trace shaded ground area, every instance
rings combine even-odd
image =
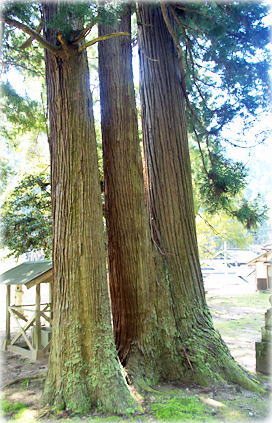
[[[217,387],[201,388],[196,386],[172,385],[160,385],[141,396],[142,411],[136,416],[126,416],[118,417],[95,414],[87,416],[72,416],[68,411],[62,412],[54,411],[41,407],[40,400],[46,367],[46,362],[32,363],[28,360],[9,353],[2,353],[2,399],[3,413],[7,420],[25,423],[31,423],[40,419],[44,422],[54,422],[61,419],[68,423],[84,421],[90,422],[123,421],[153,422],[160,421],[170,421],[229,422],[234,421],[239,422],[262,421],[272,421],[267,417],[270,415],[268,395],[255,394],[234,386],[228,385]],[[236,278],[220,277],[220,286],[217,277],[214,275],[205,279],[208,302],[213,314],[215,326],[221,333],[236,360],[250,371],[255,373],[255,341],[260,340],[260,330],[264,323],[264,314],[269,306],[269,293],[256,293],[254,283],[247,283]],[[259,380],[263,383],[267,390],[271,387],[268,377],[258,375]]]
[[[34,376],[43,375],[47,372],[47,361],[41,361],[33,362],[18,355],[15,355],[9,352],[3,352],[1,359],[1,380],[0,385],[1,389],[8,384],[21,379],[26,385],[28,380]]]

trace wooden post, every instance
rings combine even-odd
[[[23,287],[20,283],[20,285],[16,285],[15,296],[15,305],[18,306],[22,306],[23,300]]]
[[[50,313],[49,315],[52,322],[53,316],[53,304],[52,287],[52,282],[49,282],[49,297],[50,309]],[[52,327],[52,323],[50,321],[50,327]]]
[[[6,285],[6,336],[5,349],[9,343],[10,339],[10,314],[9,309],[11,297],[11,287],[10,285]]]
[[[37,351],[41,349],[41,331],[40,312],[40,305],[41,301],[40,288],[40,284],[37,284],[36,287],[35,309],[35,315],[36,313],[35,322],[35,347],[36,351]]]

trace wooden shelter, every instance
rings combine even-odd
[[[51,307],[51,287],[53,276],[52,261],[43,260],[41,261],[25,262],[7,271],[0,276],[0,284],[6,285],[6,331],[4,343],[4,349],[15,353],[20,354],[33,360],[41,359],[47,356],[49,351],[50,345],[52,316]],[[24,286],[28,289],[35,287],[35,304],[23,304],[21,300],[16,304],[11,295],[11,286],[16,285],[16,292],[21,291]],[[42,304],[41,297],[41,284],[48,283],[48,301]],[[18,328],[17,332],[11,336],[11,319],[14,319]]]
[[[255,268],[255,277],[257,286],[257,290],[271,290],[272,288],[272,249],[271,249],[260,255],[254,259],[248,262],[249,267],[250,266],[254,266]]]

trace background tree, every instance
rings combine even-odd
[[[52,186],[53,218],[54,316],[53,329],[48,375],[43,400],[62,409],[66,407],[78,412],[87,412],[94,406],[100,406],[105,410],[112,412],[123,412],[134,403],[125,382],[116,355],[112,332],[106,273],[102,213],[91,93],[89,87],[89,76],[86,52],[89,42],[84,43],[85,37],[93,23],[89,21],[87,27],[83,26],[84,13],[91,10],[89,4],[76,5],[65,3],[47,3],[42,6],[44,27],[44,38],[31,27],[31,23],[17,19],[17,7],[8,6],[4,14],[6,24],[22,30],[41,43],[46,50],[46,76],[50,129],[51,173]]]
[[[235,219],[230,218],[226,213],[220,212],[212,216],[204,212],[203,214],[199,213],[196,217],[196,223],[197,235],[199,254],[201,259],[207,258],[211,258],[222,248],[223,242],[227,242],[228,247],[246,249],[253,243],[253,234],[248,231],[242,224]]]
[[[6,186],[10,178],[14,173],[14,171],[8,162],[8,160],[4,157],[2,158],[0,158],[0,196],[4,191]]]
[[[28,133],[35,134],[36,138],[41,132],[46,133],[46,117],[43,109],[40,103],[29,98],[20,96],[10,84],[11,83],[7,82],[2,84],[1,88],[2,96],[2,111],[5,118],[0,127],[0,132],[3,137],[16,145],[16,142],[19,137]]]
[[[1,222],[2,245],[10,250],[9,255],[17,257],[28,252],[35,251],[43,251],[46,258],[50,258],[52,251],[52,230],[50,180],[48,172],[35,175],[26,175],[20,182],[10,193],[8,197],[2,205]]]

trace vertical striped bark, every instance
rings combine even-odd
[[[109,277],[115,337],[118,353],[123,364],[129,369],[136,368],[138,374],[133,376],[139,380],[139,374],[150,377],[150,369],[155,365],[151,358],[155,343],[149,337],[155,323],[153,319],[155,315],[152,304],[154,297],[155,270],[152,251],[147,213],[145,205],[142,161],[138,135],[137,118],[132,69],[132,57],[131,38],[127,36],[101,42],[98,47],[99,53],[99,64],[101,119],[103,146],[105,189],[106,215],[108,238],[109,270]],[[127,4],[123,6],[119,23],[99,25],[99,36],[115,32],[131,32],[131,6]]]
[[[68,408],[80,412],[87,412],[93,407],[99,406],[107,412],[124,412],[133,402],[121,371],[116,352],[112,331],[106,272],[106,258],[103,231],[102,209],[98,171],[94,122],[86,50],[79,54],[73,44],[68,44],[66,49],[58,57],[46,52],[46,72],[50,129],[50,140],[52,175],[54,248],[53,253],[54,278],[53,287],[53,332],[48,373],[43,400],[60,408]],[[57,10],[57,3],[47,3],[43,6],[46,29],[45,34],[50,43],[56,43],[56,34],[49,25]]]
[[[157,315],[159,320],[163,321],[164,316],[168,314],[168,322],[160,333],[165,345],[164,354],[169,358],[166,370],[162,367],[161,377],[165,379],[197,382],[206,384],[215,381],[227,380],[237,382],[246,387],[256,389],[255,385],[248,378],[246,374],[234,361],[218,332],[214,329],[210,313],[206,304],[203,283],[199,261],[195,226],[190,163],[186,123],[184,93],[182,88],[181,69],[175,45],[164,21],[160,5],[140,2],[138,8],[140,68],[143,135],[148,180],[149,208],[151,216],[151,229],[153,243],[157,251],[156,258],[157,278],[163,286],[164,297],[157,298]],[[166,302],[164,298],[168,298],[168,309]]]

